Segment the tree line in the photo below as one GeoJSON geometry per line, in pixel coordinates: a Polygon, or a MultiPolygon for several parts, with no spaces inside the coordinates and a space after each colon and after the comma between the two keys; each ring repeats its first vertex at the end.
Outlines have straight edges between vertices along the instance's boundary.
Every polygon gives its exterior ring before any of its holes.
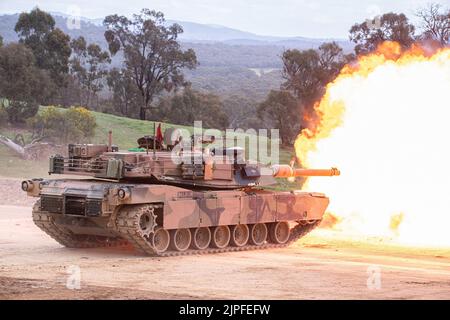
{"type": "MultiPolygon", "coordinates": [[[[107,16],[104,20],[106,31],[104,36],[108,44],[108,50],[104,52],[98,44],[86,42],[83,36],[73,39],[55,26],[55,21],[49,13],[36,8],[31,11],[20,14],[15,29],[19,37],[19,43],[10,43],[0,48],[0,96],[3,100],[8,119],[12,123],[22,123],[36,114],[39,105],[54,105],[65,106],[80,105],[96,110],[119,114],[144,120],[160,116],[176,122],[185,118],[172,117],[173,112],[167,111],[172,99],[178,100],[192,101],[190,107],[197,114],[206,108],[217,109],[216,97],[194,91],[184,77],[183,70],[195,68],[198,63],[195,53],[192,49],[183,50],[177,39],[184,29],[178,24],[167,25],[161,12],[144,9],[130,19],[124,16],[114,15],[107,16]],[[119,54],[123,60],[122,68],[110,68],[111,58],[119,54]],[[101,97],[105,89],[107,94],[107,99],[101,97]]],[[[224,113],[219,107],[214,116],[208,116],[206,112],[202,112],[211,125],[223,128],[229,124],[224,113]]]]}
{"type": "Polygon", "coordinates": [[[19,42],[3,45],[0,36],[0,96],[1,100],[0,123],[4,117],[11,123],[22,123],[36,115],[39,105],[84,106],[90,109],[141,119],[164,121],[180,124],[192,124],[193,119],[203,120],[206,126],[221,128],[229,126],[245,128],[278,128],[284,144],[291,145],[300,129],[313,125],[315,116],[313,105],[323,94],[326,84],[334,79],[344,65],[352,61],[358,55],[373,51],[380,42],[387,40],[397,41],[406,48],[416,41],[433,41],[442,46],[448,45],[450,32],[450,11],[436,4],[432,4],[416,12],[421,22],[421,33],[416,36],[416,28],[403,13],[386,13],[371,21],[356,23],[350,28],[349,37],[354,44],[354,53],[348,54],[335,42],[323,43],[319,48],[306,50],[286,49],[281,56],[283,82],[279,90],[272,90],[261,103],[247,97],[232,95],[225,98],[208,93],[195,91],[185,77],[185,72],[199,65],[194,49],[182,48],[177,38],[184,31],[179,24],[167,25],[163,13],[147,9],[142,10],[130,18],[116,14],[107,16],[104,20],[105,31],[104,36],[109,48],[105,51],[97,43],[88,43],[83,36],[72,39],[55,25],[55,21],[50,14],[37,8],[21,14],[14,28],[19,37],[19,42]],[[115,56],[124,61],[120,67],[111,67],[111,61],[115,56]]]}

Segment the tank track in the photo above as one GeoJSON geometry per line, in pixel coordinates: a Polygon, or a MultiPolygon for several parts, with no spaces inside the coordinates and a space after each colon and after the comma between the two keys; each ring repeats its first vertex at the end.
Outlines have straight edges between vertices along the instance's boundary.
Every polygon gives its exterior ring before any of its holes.
{"type": "Polygon", "coordinates": [[[179,251],[169,250],[162,252],[158,252],[153,248],[151,243],[147,237],[142,235],[138,230],[138,225],[137,218],[139,215],[139,210],[145,210],[149,207],[156,208],[161,208],[161,205],[138,205],[140,206],[126,207],[121,209],[117,215],[116,220],[116,229],[124,239],[125,239],[138,251],[143,254],[148,255],[164,257],[178,256],[195,255],[209,254],[230,252],[280,248],[284,248],[290,245],[299,239],[306,235],[320,224],[321,220],[317,220],[313,222],[305,224],[300,223],[291,229],[290,236],[287,242],[283,244],[266,243],[262,245],[245,245],[241,247],[236,247],[230,246],[221,249],[213,248],[209,248],[202,250],[189,249],[185,251],[179,251]]]}
{"type": "Polygon", "coordinates": [[[160,207],[156,205],[137,205],[135,206],[129,206],[121,208],[116,218],[116,224],[115,226],[121,237],[128,241],[135,249],[141,253],[148,255],[157,255],[157,251],[153,249],[147,237],[139,233],[138,220],[139,215],[140,217],[140,211],[146,210],[150,208],[154,209],[160,207]]]}
{"type": "Polygon", "coordinates": [[[40,212],[40,199],[33,205],[32,214],[33,222],[42,230],[56,241],[62,245],[71,248],[88,248],[113,247],[127,245],[128,243],[124,240],[120,238],[115,238],[98,236],[80,235],[75,234],[66,228],[55,223],[54,218],[50,215],[46,213],[40,212]]]}

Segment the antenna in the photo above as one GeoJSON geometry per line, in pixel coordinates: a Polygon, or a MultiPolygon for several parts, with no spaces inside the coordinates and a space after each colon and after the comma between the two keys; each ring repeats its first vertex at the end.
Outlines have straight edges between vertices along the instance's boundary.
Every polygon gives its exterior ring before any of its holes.
{"type": "Polygon", "coordinates": [[[153,159],[156,159],[156,123],[154,120],[153,125],[154,129],[153,144],[153,159]]]}
{"type": "Polygon", "coordinates": [[[112,150],[112,130],[109,130],[108,135],[108,152],[111,152],[112,150]]]}

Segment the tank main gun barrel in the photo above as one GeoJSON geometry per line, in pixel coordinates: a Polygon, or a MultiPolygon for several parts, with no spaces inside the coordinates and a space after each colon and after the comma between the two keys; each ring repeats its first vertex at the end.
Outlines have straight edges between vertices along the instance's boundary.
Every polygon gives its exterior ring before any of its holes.
{"type": "Polygon", "coordinates": [[[288,165],[273,165],[272,168],[274,177],[279,178],[303,177],[314,176],[339,176],[340,172],[337,168],[323,169],[295,169],[288,165]]]}

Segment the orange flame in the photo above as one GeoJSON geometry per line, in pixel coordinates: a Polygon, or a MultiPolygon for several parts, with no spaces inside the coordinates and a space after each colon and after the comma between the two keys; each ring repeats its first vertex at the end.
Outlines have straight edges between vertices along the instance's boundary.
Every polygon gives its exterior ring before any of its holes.
{"type": "Polygon", "coordinates": [[[340,226],[345,225],[353,231],[357,229],[365,234],[376,234],[397,235],[401,241],[450,245],[450,234],[443,226],[450,225],[450,197],[446,194],[450,188],[450,174],[443,170],[450,162],[450,151],[448,139],[450,135],[450,48],[432,50],[420,45],[413,45],[408,51],[403,51],[397,42],[383,42],[374,53],[358,57],[357,62],[345,66],[336,79],[327,85],[324,96],[313,106],[319,119],[312,129],[303,129],[295,141],[296,155],[301,164],[313,167],[336,166],[342,170],[342,176],[331,180],[317,179],[308,181],[308,188],[327,193],[331,199],[330,209],[341,219],[340,226]]]}
{"type": "Polygon", "coordinates": [[[320,228],[328,229],[332,229],[342,221],[342,218],[330,212],[325,212],[325,213],[320,224],[320,228]]]}
{"type": "Polygon", "coordinates": [[[399,214],[394,214],[391,216],[389,228],[397,235],[398,235],[398,230],[403,220],[404,216],[404,214],[402,213],[397,213],[399,214]]]}

